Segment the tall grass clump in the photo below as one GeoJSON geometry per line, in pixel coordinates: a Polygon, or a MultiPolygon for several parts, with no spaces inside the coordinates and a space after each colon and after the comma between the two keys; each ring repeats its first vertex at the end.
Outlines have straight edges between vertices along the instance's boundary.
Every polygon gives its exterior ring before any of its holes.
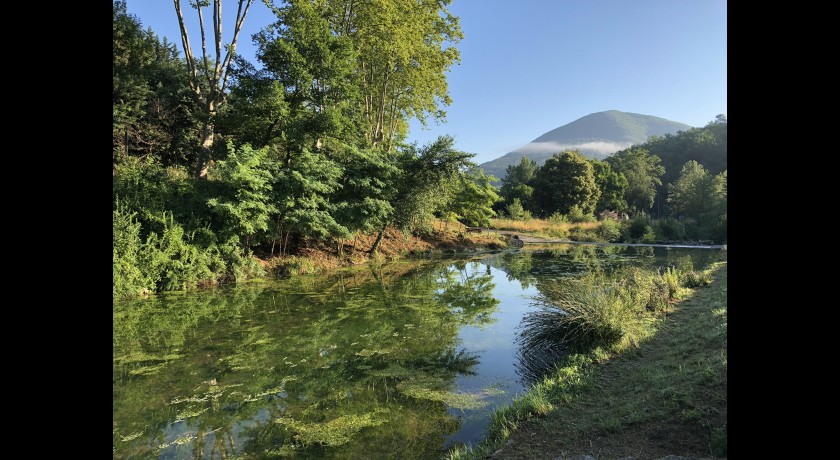
{"type": "Polygon", "coordinates": [[[520,339],[524,350],[546,350],[559,345],[567,352],[585,352],[598,347],[617,350],[638,342],[649,334],[649,326],[656,314],[666,310],[679,291],[678,272],[670,270],[662,275],[655,271],[632,267],[607,275],[599,271],[590,272],[577,279],[562,279],[546,287],[538,300],[542,305],[541,309],[529,314],[523,319],[520,339]]]}
{"type": "Polygon", "coordinates": [[[621,286],[600,273],[590,273],[579,279],[566,279],[544,291],[543,308],[526,316],[522,322],[523,331],[522,338],[524,348],[544,347],[546,342],[563,344],[570,351],[582,352],[598,346],[610,347],[620,342],[636,320],[638,308],[632,303],[633,297],[622,291],[621,286]]]}
{"type": "Polygon", "coordinates": [[[712,277],[709,271],[705,270],[693,270],[682,273],[682,285],[687,288],[692,288],[711,285],[712,281],[712,277]]]}

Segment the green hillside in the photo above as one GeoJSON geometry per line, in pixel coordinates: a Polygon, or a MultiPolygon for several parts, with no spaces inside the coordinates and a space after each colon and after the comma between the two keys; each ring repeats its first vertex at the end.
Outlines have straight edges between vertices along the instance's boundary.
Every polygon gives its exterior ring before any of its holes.
{"type": "Polygon", "coordinates": [[[645,142],[652,136],[662,136],[692,129],[689,125],[649,115],[610,110],[590,114],[572,122],[540,135],[528,144],[497,159],[481,164],[487,174],[491,174],[500,179],[505,176],[507,166],[517,164],[524,155],[541,165],[553,154],[566,149],[577,149],[587,157],[602,159],[619,150],[645,142]]]}

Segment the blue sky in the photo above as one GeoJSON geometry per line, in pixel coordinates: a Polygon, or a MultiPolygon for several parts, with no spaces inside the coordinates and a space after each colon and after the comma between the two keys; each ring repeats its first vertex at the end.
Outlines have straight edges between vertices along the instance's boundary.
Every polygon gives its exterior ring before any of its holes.
{"type": "MultiPolygon", "coordinates": [[[[477,154],[473,161],[484,163],[522,146],[542,134],[592,113],[613,109],[661,117],[693,126],[703,126],[727,109],[727,0],[453,0],[449,10],[460,19],[464,38],[457,46],[461,54],[461,63],[452,67],[447,77],[453,104],[446,108],[446,123],[429,122],[428,129],[413,121],[408,140],[424,144],[445,133],[454,136],[457,149],[477,154]]],[[[127,0],[127,9],[147,27],[182,47],[172,0],[127,0]]],[[[256,65],[251,35],[273,21],[273,15],[260,0],[255,1],[249,12],[236,50],[256,65]]],[[[200,52],[198,19],[186,0],[181,0],[194,52],[200,52]]],[[[223,31],[229,43],[236,11],[236,2],[226,0],[223,5],[223,31]]],[[[205,21],[212,15],[206,10],[205,21]]]]}

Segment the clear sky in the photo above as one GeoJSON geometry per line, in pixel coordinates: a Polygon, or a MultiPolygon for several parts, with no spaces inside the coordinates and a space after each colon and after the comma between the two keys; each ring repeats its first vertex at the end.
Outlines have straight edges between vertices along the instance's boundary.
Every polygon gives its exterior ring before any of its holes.
{"type": "MultiPolygon", "coordinates": [[[[446,123],[430,121],[427,129],[413,121],[408,140],[424,144],[443,134],[453,135],[457,149],[477,154],[473,161],[484,163],[522,146],[546,132],[594,112],[614,110],[652,115],[698,127],[727,112],[727,0],[453,0],[449,10],[459,18],[465,38],[456,45],[461,54],[461,63],[453,66],[447,77],[453,104],[446,108],[446,123]]],[[[180,34],[172,0],[127,0],[127,10],[148,27],[181,47],[180,34]]],[[[255,1],[249,12],[236,50],[256,65],[251,35],[273,21],[272,12],[259,0],[255,1]]],[[[194,52],[200,53],[198,19],[186,0],[181,0],[194,52]]],[[[223,6],[223,33],[229,43],[236,11],[236,2],[225,0],[223,6]]],[[[205,11],[206,22],[212,13],[205,11]]]]}

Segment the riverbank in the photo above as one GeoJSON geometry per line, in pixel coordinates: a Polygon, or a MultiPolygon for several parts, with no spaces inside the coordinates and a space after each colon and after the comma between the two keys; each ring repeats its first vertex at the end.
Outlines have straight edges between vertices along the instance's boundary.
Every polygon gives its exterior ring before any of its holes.
{"type": "Polygon", "coordinates": [[[546,391],[550,405],[541,415],[520,411],[514,419],[510,417],[511,408],[502,408],[497,413],[505,413],[505,423],[497,423],[484,442],[467,451],[455,451],[449,454],[452,459],[530,459],[535,458],[558,459],[603,458],[657,459],[671,455],[695,458],[726,458],[727,392],[727,269],[725,263],[714,268],[714,282],[709,286],[695,289],[672,307],[658,325],[656,334],[638,347],[617,356],[587,356],[548,377],[559,390],[533,389],[519,399],[525,401],[536,391],[546,391]]]}
{"type": "Polygon", "coordinates": [[[304,274],[312,274],[348,266],[359,265],[374,261],[396,260],[409,257],[474,252],[503,249],[509,247],[508,240],[504,235],[489,233],[474,233],[466,231],[467,226],[454,222],[435,221],[431,234],[420,236],[409,235],[393,228],[388,228],[384,234],[376,253],[372,255],[368,252],[376,239],[376,233],[366,235],[359,233],[352,239],[343,240],[338,246],[327,246],[323,244],[310,245],[302,248],[294,255],[281,256],[268,254],[256,254],[256,259],[269,275],[304,274]]]}

